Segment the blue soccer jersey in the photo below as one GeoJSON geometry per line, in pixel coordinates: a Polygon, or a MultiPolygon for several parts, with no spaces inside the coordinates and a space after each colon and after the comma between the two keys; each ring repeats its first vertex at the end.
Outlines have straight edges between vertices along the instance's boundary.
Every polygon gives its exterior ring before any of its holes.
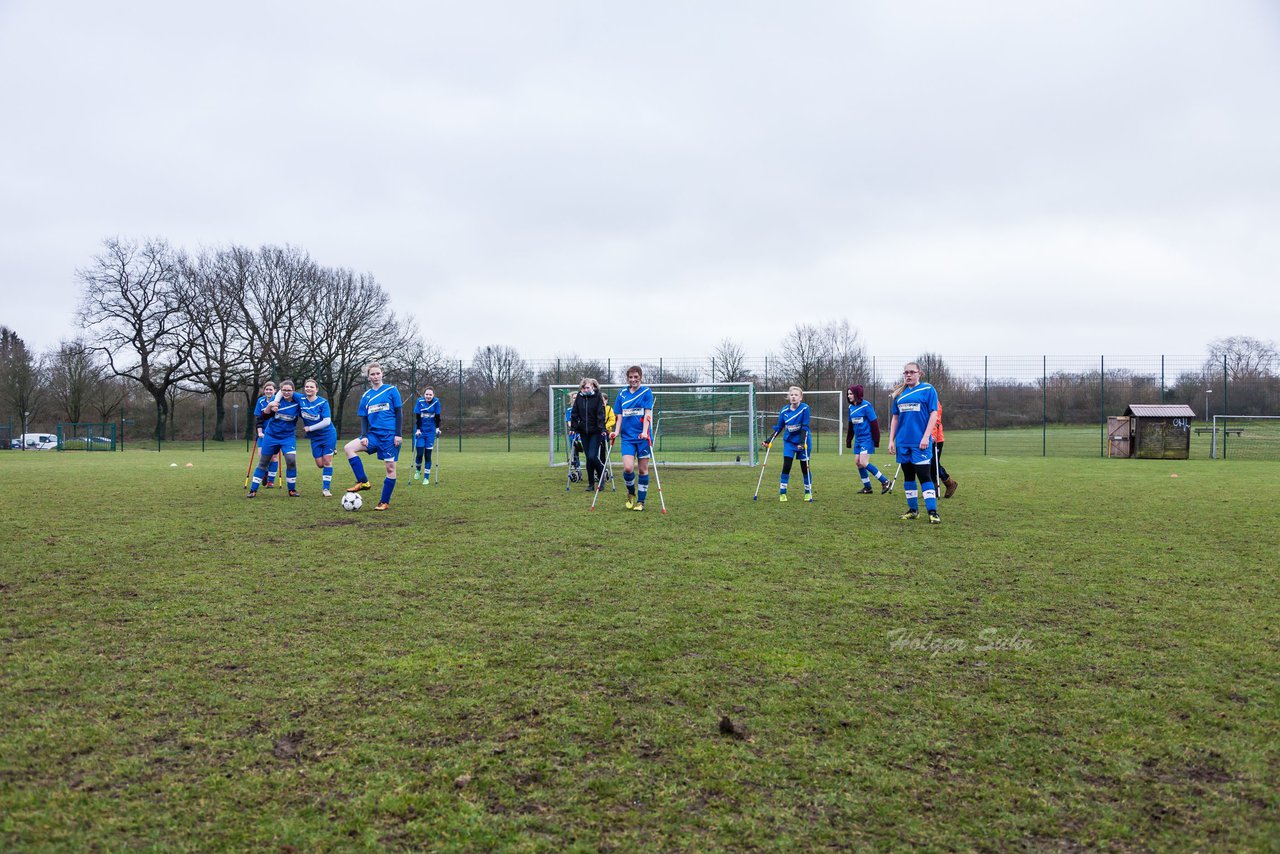
{"type": "Polygon", "coordinates": [[[906,387],[893,401],[891,412],[897,419],[897,428],[892,440],[900,447],[918,447],[925,434],[931,414],[938,408],[938,396],[933,386],[923,381],[912,387],[906,387]]]}
{"type": "Polygon", "coordinates": [[[369,388],[362,396],[358,404],[357,416],[367,420],[369,432],[390,436],[400,435],[400,425],[398,411],[402,406],[402,400],[398,388],[393,385],[384,384],[376,388],[369,388]]]}
{"type": "Polygon", "coordinates": [[[440,399],[435,397],[428,403],[424,397],[419,397],[415,403],[414,412],[416,429],[421,435],[417,436],[416,446],[433,448],[437,430],[441,424],[442,408],[440,399]]]}
{"type": "Polygon", "coordinates": [[[874,446],[872,431],[872,423],[877,421],[877,414],[869,401],[864,400],[861,404],[848,404],[848,420],[853,428],[853,444],[855,448],[873,450],[874,446]]]}
{"type": "Polygon", "coordinates": [[[301,407],[301,398],[295,395],[292,400],[279,399],[277,411],[267,418],[264,425],[264,441],[279,442],[296,437],[297,423],[300,417],[301,407]]]}
{"type": "Polygon", "coordinates": [[[635,441],[639,439],[644,428],[645,411],[654,409],[654,397],[652,391],[646,386],[641,386],[633,392],[628,388],[624,388],[618,392],[614,405],[618,420],[617,428],[620,437],[625,441],[635,441]]]}
{"type": "Polygon", "coordinates": [[[318,396],[314,401],[309,401],[304,397],[300,399],[300,416],[304,425],[304,431],[308,437],[314,441],[323,438],[336,438],[336,430],[332,423],[331,409],[327,400],[318,396]],[[324,427],[316,427],[322,423],[324,427]]]}
{"type": "Polygon", "coordinates": [[[810,425],[810,407],[801,401],[794,409],[789,404],[781,409],[779,416],[774,428],[775,433],[781,434],[787,444],[795,446],[807,443],[810,425]]]}

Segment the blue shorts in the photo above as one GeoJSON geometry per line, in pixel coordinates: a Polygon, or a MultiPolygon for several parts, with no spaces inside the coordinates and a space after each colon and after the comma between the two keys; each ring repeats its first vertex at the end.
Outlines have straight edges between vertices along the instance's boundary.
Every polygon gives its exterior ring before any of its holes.
{"type": "Polygon", "coordinates": [[[932,440],[924,451],[919,448],[918,441],[908,446],[897,445],[896,450],[896,459],[897,463],[932,464],[933,445],[932,440]]]}
{"type": "Polygon", "coordinates": [[[318,459],[324,456],[335,454],[337,435],[335,430],[323,431],[320,435],[313,434],[309,436],[312,454],[314,458],[318,459]]]}
{"type": "Polygon", "coordinates": [[[853,444],[853,451],[855,455],[863,453],[874,454],[875,452],[874,444],[869,439],[864,442],[856,439],[853,444]]]}
{"type": "Polygon", "coordinates": [[[624,456],[632,456],[638,459],[645,459],[650,457],[651,447],[648,440],[635,439],[631,440],[625,439],[621,439],[621,454],[624,456]]]}
{"type": "Polygon", "coordinates": [[[397,461],[400,448],[394,444],[394,434],[388,433],[384,434],[371,432],[366,436],[367,442],[366,453],[375,454],[380,461],[397,461]]]}
{"type": "Polygon", "coordinates": [[[809,456],[807,447],[801,443],[792,443],[784,441],[783,448],[784,458],[794,458],[803,461],[809,461],[809,456]]]}
{"type": "Polygon", "coordinates": [[[435,428],[428,428],[427,430],[415,436],[415,448],[433,449],[437,437],[435,428]]]}
{"type": "Polygon", "coordinates": [[[277,453],[291,454],[296,453],[296,437],[286,437],[277,439],[264,436],[261,441],[260,457],[261,461],[268,461],[277,453]]]}

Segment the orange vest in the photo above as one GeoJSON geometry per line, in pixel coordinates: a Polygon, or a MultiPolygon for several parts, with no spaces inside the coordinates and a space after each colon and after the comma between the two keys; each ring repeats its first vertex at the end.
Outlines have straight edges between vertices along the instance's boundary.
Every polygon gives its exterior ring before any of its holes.
{"type": "Polygon", "coordinates": [[[933,439],[935,443],[941,443],[945,441],[942,420],[942,404],[939,402],[937,411],[938,415],[933,432],[933,439]]]}

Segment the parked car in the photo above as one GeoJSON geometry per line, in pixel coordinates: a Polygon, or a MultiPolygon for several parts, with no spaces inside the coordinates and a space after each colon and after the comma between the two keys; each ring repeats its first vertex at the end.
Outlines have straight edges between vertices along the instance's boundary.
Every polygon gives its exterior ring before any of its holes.
{"type": "Polygon", "coordinates": [[[58,448],[57,436],[53,434],[35,433],[26,433],[19,436],[15,447],[30,450],[50,450],[58,448]]]}

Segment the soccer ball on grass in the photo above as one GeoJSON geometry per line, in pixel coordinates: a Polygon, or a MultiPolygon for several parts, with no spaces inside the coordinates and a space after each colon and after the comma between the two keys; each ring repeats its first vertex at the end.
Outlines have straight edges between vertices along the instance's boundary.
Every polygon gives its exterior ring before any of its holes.
{"type": "Polygon", "coordinates": [[[358,493],[345,493],[341,500],[341,505],[344,510],[349,511],[354,511],[358,510],[362,507],[363,501],[361,497],[358,493]]]}

